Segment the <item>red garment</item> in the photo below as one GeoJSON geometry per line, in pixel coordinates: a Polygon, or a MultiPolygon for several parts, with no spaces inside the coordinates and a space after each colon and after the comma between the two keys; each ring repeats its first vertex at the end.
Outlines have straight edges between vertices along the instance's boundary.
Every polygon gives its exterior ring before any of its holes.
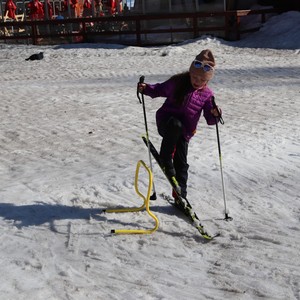
{"type": "Polygon", "coordinates": [[[68,11],[68,4],[66,0],[64,0],[64,3],[63,1],[61,10],[64,11],[68,11]]]}
{"type": "MultiPolygon", "coordinates": [[[[53,15],[53,9],[51,4],[49,0],[47,0],[47,6],[49,19],[52,19],[53,15]]],[[[46,13],[45,4],[44,2],[44,8],[45,16],[46,18],[46,13]]]]}
{"type": "Polygon", "coordinates": [[[91,0],[85,0],[84,3],[84,8],[90,9],[92,6],[91,0]]]}
{"type": "Polygon", "coordinates": [[[7,16],[12,19],[15,19],[15,13],[17,8],[14,2],[12,1],[14,0],[7,0],[6,4],[5,5],[5,15],[7,11],[8,11],[8,12],[7,16]]]}
{"type": "Polygon", "coordinates": [[[43,19],[44,17],[44,13],[43,4],[37,0],[32,0],[28,5],[29,10],[30,8],[30,15],[31,19],[43,19]]]}
{"type": "Polygon", "coordinates": [[[78,1],[79,0],[71,0],[70,3],[71,8],[75,9],[77,7],[78,1]]]}
{"type": "MultiPolygon", "coordinates": [[[[71,9],[75,9],[77,7],[78,1],[79,0],[70,0],[70,7],[71,9]]],[[[68,11],[68,0],[64,0],[64,4],[63,7],[64,5],[64,10],[67,11],[68,11]]]]}
{"type": "Polygon", "coordinates": [[[116,0],[111,0],[110,4],[111,8],[110,6],[110,11],[111,15],[114,15],[116,12],[116,0]]]}

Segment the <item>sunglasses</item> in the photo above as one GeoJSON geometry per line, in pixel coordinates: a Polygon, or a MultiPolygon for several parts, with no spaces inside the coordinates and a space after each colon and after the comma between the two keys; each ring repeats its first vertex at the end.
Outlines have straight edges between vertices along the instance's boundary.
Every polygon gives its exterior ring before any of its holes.
{"type": "Polygon", "coordinates": [[[196,69],[198,69],[202,68],[204,71],[205,72],[213,71],[214,69],[213,67],[207,64],[204,64],[203,62],[196,60],[195,61],[194,59],[193,64],[196,69]]]}

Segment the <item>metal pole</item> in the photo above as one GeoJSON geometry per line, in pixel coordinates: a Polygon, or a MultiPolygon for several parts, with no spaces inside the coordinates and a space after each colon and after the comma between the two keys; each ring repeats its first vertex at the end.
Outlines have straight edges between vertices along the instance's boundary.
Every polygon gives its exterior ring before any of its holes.
{"type": "MultiPolygon", "coordinates": [[[[169,0],[169,13],[172,13],[172,4],[171,1],[173,0],[169,0]]],[[[171,30],[173,28],[172,24],[172,20],[170,17],[169,22],[169,23],[171,30]]],[[[173,43],[173,34],[171,31],[171,43],[173,43]]]]}
{"type": "MultiPolygon", "coordinates": [[[[144,76],[141,76],[139,80],[138,86],[137,89],[137,96],[140,102],[143,106],[144,122],[145,124],[146,136],[148,144],[148,152],[150,168],[150,169],[153,174],[153,171],[151,155],[150,149],[149,136],[147,122],[146,112],[144,99],[144,95],[142,92],[142,101],[139,96],[139,92],[138,87],[139,89],[139,84],[144,82],[144,76]]],[[[151,197],[149,198],[152,200],[157,200],[155,187],[154,182],[154,180],[152,185],[153,189],[153,193],[151,197]]]]}
{"type": "MultiPolygon", "coordinates": [[[[226,204],[225,189],[223,172],[222,161],[221,146],[219,134],[218,125],[218,121],[217,119],[219,118],[221,124],[225,124],[224,123],[222,116],[221,117],[220,113],[218,117],[216,117],[216,128],[218,147],[219,157],[220,169],[221,173],[221,177],[223,196],[224,205],[225,215],[225,219],[223,220],[230,221],[232,220],[232,218],[228,216],[227,208],[226,204]]],[[[214,109],[218,109],[214,99],[214,96],[212,96],[211,101],[212,99],[212,104],[214,109]]]]}

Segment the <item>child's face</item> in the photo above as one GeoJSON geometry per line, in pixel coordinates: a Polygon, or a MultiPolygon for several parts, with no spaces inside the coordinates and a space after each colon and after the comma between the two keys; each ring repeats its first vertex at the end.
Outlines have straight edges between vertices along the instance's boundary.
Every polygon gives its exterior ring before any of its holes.
{"type": "Polygon", "coordinates": [[[207,83],[208,81],[206,80],[200,75],[194,73],[190,73],[190,77],[191,83],[194,89],[200,89],[204,87],[207,83]]]}

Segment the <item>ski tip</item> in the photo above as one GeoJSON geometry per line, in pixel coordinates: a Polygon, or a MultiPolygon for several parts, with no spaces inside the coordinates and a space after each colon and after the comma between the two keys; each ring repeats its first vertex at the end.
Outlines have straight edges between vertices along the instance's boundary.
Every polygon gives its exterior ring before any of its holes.
{"type": "Polygon", "coordinates": [[[207,241],[213,240],[214,239],[219,236],[220,236],[220,233],[215,233],[217,234],[212,235],[205,231],[204,230],[202,225],[201,225],[198,227],[197,228],[202,237],[207,241]]]}
{"type": "Polygon", "coordinates": [[[197,227],[199,228],[197,228],[199,232],[204,239],[208,241],[212,240],[212,239],[215,237],[209,234],[201,228],[197,227]]]}
{"type": "Polygon", "coordinates": [[[213,235],[213,236],[206,233],[205,234],[201,234],[201,235],[205,240],[205,241],[209,242],[207,241],[211,241],[215,239],[218,235],[213,235]]]}
{"type": "Polygon", "coordinates": [[[215,238],[220,236],[222,234],[218,233],[216,234],[211,236],[210,234],[208,240],[214,240],[215,238]]]}

